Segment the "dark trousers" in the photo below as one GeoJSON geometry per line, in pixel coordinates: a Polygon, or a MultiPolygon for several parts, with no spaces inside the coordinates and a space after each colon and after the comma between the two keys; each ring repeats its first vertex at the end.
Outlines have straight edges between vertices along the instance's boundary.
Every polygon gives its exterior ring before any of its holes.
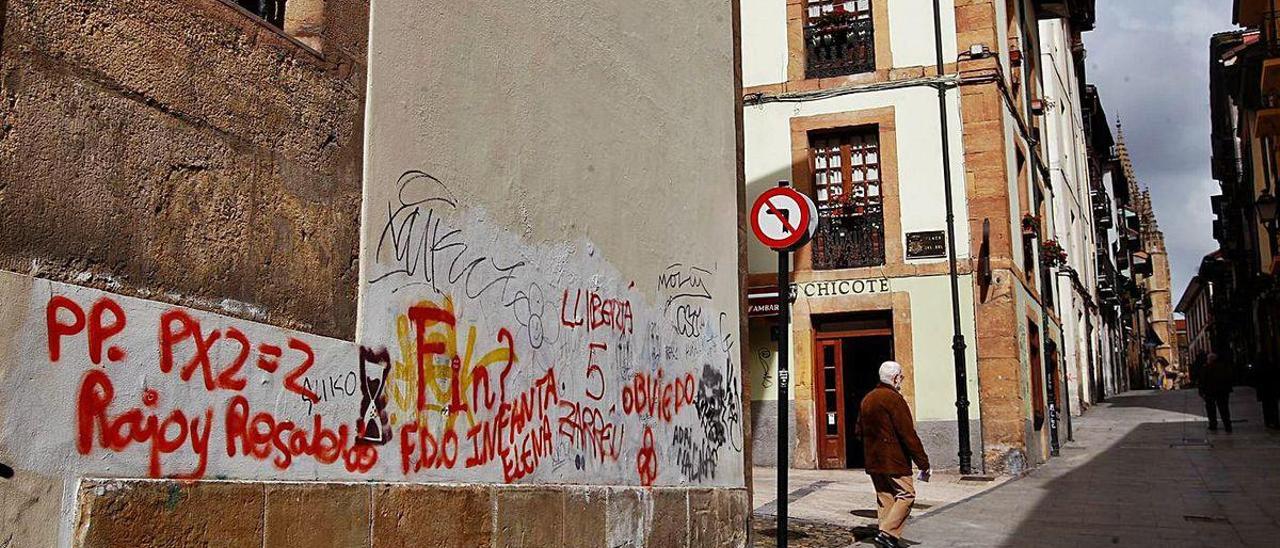
{"type": "Polygon", "coordinates": [[[1222,393],[1209,394],[1207,393],[1202,395],[1204,400],[1210,429],[1217,429],[1219,413],[1220,414],[1227,432],[1231,432],[1232,428],[1229,405],[1229,393],[1224,392],[1222,393]]]}

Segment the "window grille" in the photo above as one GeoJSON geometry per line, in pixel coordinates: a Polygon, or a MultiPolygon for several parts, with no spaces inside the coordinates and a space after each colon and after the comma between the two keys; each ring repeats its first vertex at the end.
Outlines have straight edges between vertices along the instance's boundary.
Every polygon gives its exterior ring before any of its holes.
{"type": "Polygon", "coordinates": [[[871,0],[807,0],[804,30],[806,49],[806,78],[821,78],[875,71],[874,28],[871,9],[871,0]]]}
{"type": "Polygon", "coordinates": [[[813,174],[813,186],[819,213],[819,224],[813,248],[813,269],[839,269],[883,265],[885,261],[883,201],[878,128],[869,127],[839,133],[811,136],[810,160],[813,174]]]}

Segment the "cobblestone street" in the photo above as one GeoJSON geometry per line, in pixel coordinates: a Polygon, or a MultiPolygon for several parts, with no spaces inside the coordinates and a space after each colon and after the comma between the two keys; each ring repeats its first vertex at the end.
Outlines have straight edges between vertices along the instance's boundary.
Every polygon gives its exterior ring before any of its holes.
{"type": "MultiPolygon", "coordinates": [[[[909,545],[962,547],[993,546],[1127,546],[1192,547],[1275,546],[1280,534],[1280,477],[1273,472],[1280,463],[1280,434],[1265,431],[1253,391],[1238,388],[1232,398],[1235,434],[1208,433],[1201,401],[1194,390],[1159,393],[1137,392],[1112,398],[1074,421],[1075,441],[1063,447],[1062,455],[1021,478],[999,485],[965,500],[924,513],[909,522],[905,536],[909,545]]],[[[804,521],[797,529],[805,535],[794,546],[831,547],[848,546],[868,533],[845,524],[824,526],[804,521]]],[[[761,532],[773,526],[772,520],[757,520],[755,546],[773,546],[772,531],[767,539],[761,532]]]]}

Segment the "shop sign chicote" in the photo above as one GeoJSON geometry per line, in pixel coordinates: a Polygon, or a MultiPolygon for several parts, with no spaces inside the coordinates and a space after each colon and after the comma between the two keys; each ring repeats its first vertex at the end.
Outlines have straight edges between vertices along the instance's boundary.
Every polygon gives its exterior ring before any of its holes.
{"type": "Polygon", "coordinates": [[[872,278],[868,279],[825,280],[804,282],[792,284],[791,291],[793,300],[801,296],[808,298],[859,295],[868,294],[889,293],[891,289],[889,278],[872,278]]]}
{"type": "MultiPolygon", "coordinates": [[[[793,283],[790,288],[791,299],[793,303],[798,297],[813,298],[888,293],[892,291],[889,278],[871,278],[864,279],[824,280],[793,283]]],[[[753,317],[764,317],[777,315],[779,309],[776,290],[761,288],[761,290],[751,292],[748,297],[748,316],[753,317]]]]}

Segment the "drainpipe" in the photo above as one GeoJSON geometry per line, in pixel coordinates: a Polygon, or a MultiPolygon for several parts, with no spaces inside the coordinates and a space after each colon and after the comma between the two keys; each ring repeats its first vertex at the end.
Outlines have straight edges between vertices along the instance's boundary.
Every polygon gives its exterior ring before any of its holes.
{"type": "MultiPolygon", "coordinates": [[[[948,245],[949,273],[953,326],[953,354],[956,397],[959,465],[962,474],[972,474],[972,455],[970,441],[969,402],[967,392],[967,368],[965,351],[966,345],[962,331],[958,280],[953,195],[949,142],[948,112],[946,100],[946,85],[936,84],[938,96],[940,131],[942,150],[942,164],[948,245]]],[[[938,77],[944,73],[944,64],[940,0],[933,0],[934,16],[936,70],[938,77]]]]}

